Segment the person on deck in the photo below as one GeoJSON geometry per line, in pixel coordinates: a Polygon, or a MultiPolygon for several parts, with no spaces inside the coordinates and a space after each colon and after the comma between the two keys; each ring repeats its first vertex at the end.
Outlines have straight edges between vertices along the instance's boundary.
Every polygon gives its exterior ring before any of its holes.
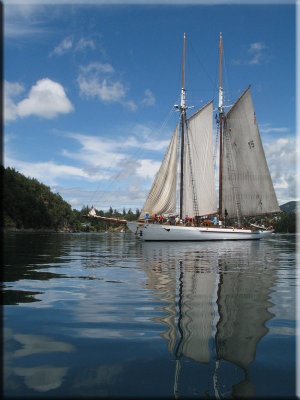
{"type": "Polygon", "coordinates": [[[145,215],[145,222],[148,223],[149,217],[149,213],[147,212],[146,211],[144,217],[145,215]]]}
{"type": "Polygon", "coordinates": [[[153,218],[153,223],[157,223],[157,215],[155,214],[153,218]]]}
{"type": "Polygon", "coordinates": [[[161,214],[159,217],[159,223],[162,224],[163,222],[163,218],[161,214]]]}

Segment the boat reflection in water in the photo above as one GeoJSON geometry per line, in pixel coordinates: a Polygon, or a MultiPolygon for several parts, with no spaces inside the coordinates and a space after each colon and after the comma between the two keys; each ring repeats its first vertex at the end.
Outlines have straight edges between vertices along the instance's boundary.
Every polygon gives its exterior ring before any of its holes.
{"type": "Polygon", "coordinates": [[[145,285],[150,289],[154,289],[159,296],[157,300],[166,304],[158,308],[166,314],[155,319],[158,322],[167,326],[167,330],[160,335],[168,341],[168,349],[175,356],[176,362],[174,384],[174,397],[180,397],[180,377],[187,363],[181,361],[192,360],[198,363],[211,365],[211,382],[207,382],[206,393],[215,397],[231,396],[236,397],[255,397],[255,387],[251,380],[249,369],[256,356],[257,343],[269,332],[265,323],[274,316],[268,309],[273,306],[269,299],[276,280],[274,261],[270,252],[258,242],[232,242],[199,244],[189,243],[142,243],[142,249],[147,278],[145,285]]]}

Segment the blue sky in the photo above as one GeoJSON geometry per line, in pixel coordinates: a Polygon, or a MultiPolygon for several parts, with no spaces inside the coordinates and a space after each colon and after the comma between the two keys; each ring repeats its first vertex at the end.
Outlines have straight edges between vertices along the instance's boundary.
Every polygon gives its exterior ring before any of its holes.
{"type": "Polygon", "coordinates": [[[171,1],[131,1],[108,5],[103,1],[77,2],[37,1],[4,1],[4,118],[4,163],[27,176],[36,178],[58,193],[75,208],[90,204],[101,210],[111,206],[118,209],[141,208],[163,156],[179,116],[173,108],[180,95],[183,37],[187,33],[186,54],[186,84],[188,104],[199,108],[212,99],[218,100],[218,69],[219,33],[223,34],[224,55],[223,82],[226,104],[231,105],[250,83],[256,116],[279,204],[296,199],[296,76],[296,9],[292,2],[282,2],[278,5],[266,1],[264,5],[217,1],[210,5],[195,0],[184,6],[171,1]]]}

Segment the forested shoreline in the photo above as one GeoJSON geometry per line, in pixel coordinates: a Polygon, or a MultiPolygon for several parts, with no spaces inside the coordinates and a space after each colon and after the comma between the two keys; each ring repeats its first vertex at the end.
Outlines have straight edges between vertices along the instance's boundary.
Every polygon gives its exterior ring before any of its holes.
{"type": "MultiPolygon", "coordinates": [[[[124,225],[91,219],[84,217],[92,209],[89,207],[83,207],[80,211],[72,208],[70,204],[63,200],[60,194],[51,192],[50,187],[43,184],[34,178],[28,178],[11,168],[7,168],[1,167],[1,173],[3,189],[2,225],[5,230],[69,232],[101,232],[111,230],[119,230],[126,229],[124,225]]],[[[285,233],[296,233],[296,202],[290,202],[280,207],[288,211],[272,218],[271,222],[274,227],[276,232],[285,233]]],[[[122,213],[111,208],[108,211],[96,210],[98,215],[108,217],[130,220],[136,220],[139,216],[141,210],[137,209],[135,211],[123,209],[122,213]]],[[[261,218],[259,222],[265,222],[270,223],[270,219],[265,219],[261,218]]]]}
{"type": "MultiPolygon", "coordinates": [[[[11,168],[7,168],[1,167],[2,182],[3,188],[3,203],[2,212],[3,226],[5,230],[69,232],[100,232],[102,231],[124,229],[126,226],[115,223],[102,222],[96,219],[89,219],[83,216],[88,214],[91,208],[87,207],[83,207],[80,211],[72,208],[70,204],[63,200],[60,194],[51,192],[50,188],[34,178],[28,178],[11,168]]],[[[130,208],[127,212],[124,208],[122,213],[111,208],[107,211],[97,210],[97,214],[103,216],[131,220],[137,219],[140,213],[138,209],[133,212],[130,208]]]]}

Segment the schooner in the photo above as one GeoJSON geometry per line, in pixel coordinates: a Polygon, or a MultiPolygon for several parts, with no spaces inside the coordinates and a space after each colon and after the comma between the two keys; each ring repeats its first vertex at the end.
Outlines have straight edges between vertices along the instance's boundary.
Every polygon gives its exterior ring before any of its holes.
{"type": "MultiPolygon", "coordinates": [[[[140,220],[131,222],[123,220],[131,231],[144,240],[149,241],[183,241],[260,239],[269,235],[274,231],[255,226],[250,229],[241,227],[241,218],[252,216],[280,213],[280,211],[264,152],[257,123],[249,86],[225,114],[224,110],[222,80],[222,34],[220,34],[219,102],[217,123],[219,134],[219,187],[218,194],[219,200],[217,205],[215,182],[213,144],[213,100],[187,118],[186,92],[185,87],[185,52],[186,34],[184,34],[181,100],[179,105],[175,105],[180,117],[160,167],[141,212],[140,220]],[[188,226],[181,222],[177,225],[150,223],[142,216],[149,215],[150,220],[156,215],[176,215],[177,202],[179,202],[179,217],[182,222],[185,216],[193,217],[193,221],[199,221],[199,217],[217,215],[214,220],[216,225],[204,226],[194,223],[188,226]],[[238,227],[226,227],[227,219],[235,219],[238,227]],[[178,157],[179,159],[179,197],[177,193],[178,157]],[[180,158],[177,152],[180,146],[180,158]]],[[[101,218],[96,216],[94,208],[90,213],[90,217],[101,218]]]]}

